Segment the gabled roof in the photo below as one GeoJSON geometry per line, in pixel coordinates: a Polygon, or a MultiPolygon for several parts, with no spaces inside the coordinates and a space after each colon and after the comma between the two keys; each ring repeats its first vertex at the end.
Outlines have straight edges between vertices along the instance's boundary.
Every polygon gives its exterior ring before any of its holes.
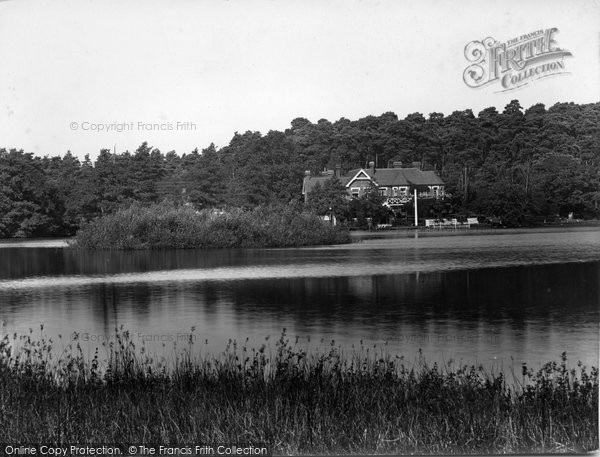
{"type": "Polygon", "coordinates": [[[345,178],[346,178],[346,182],[343,184],[347,187],[356,180],[372,180],[372,178],[368,175],[364,169],[359,169],[357,170],[351,170],[345,178]]]}
{"type": "MultiPolygon", "coordinates": [[[[351,170],[345,175],[338,178],[343,186],[350,187],[354,181],[359,180],[369,179],[379,186],[391,187],[394,186],[429,186],[444,185],[443,181],[440,179],[434,171],[422,171],[416,168],[377,168],[373,174],[370,169],[355,169],[351,170]]],[[[323,176],[304,176],[302,195],[312,191],[317,183],[325,184],[323,183],[334,176],[332,175],[327,175],[323,176]]]]}
{"type": "Polygon", "coordinates": [[[346,188],[356,179],[364,174],[379,186],[391,187],[392,186],[408,186],[412,185],[417,186],[444,185],[443,181],[439,178],[435,172],[431,171],[422,171],[416,168],[377,168],[373,174],[370,169],[363,169],[351,170],[348,174],[349,179],[346,184],[346,188]]]}

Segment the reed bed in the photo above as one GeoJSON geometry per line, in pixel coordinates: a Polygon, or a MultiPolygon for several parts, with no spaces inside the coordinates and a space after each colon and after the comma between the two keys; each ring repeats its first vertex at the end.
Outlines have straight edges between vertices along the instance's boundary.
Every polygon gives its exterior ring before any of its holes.
{"type": "Polygon", "coordinates": [[[277,454],[384,453],[420,454],[555,453],[588,452],[598,448],[598,368],[568,368],[566,354],[536,370],[523,366],[518,373],[494,373],[475,366],[450,367],[427,363],[421,357],[412,364],[384,350],[361,345],[346,351],[335,345],[307,351],[288,339],[284,332],[278,340],[253,349],[232,340],[221,354],[209,355],[192,339],[169,359],[153,357],[144,346],[137,347],[123,328],[116,330],[116,338],[90,355],[85,355],[76,335],[62,347],[42,335],[6,336],[0,344],[0,442],[73,444],[78,443],[159,443],[168,444],[213,443],[269,443],[277,454]]]}
{"type": "Polygon", "coordinates": [[[137,203],[85,224],[78,232],[72,246],[87,249],[112,249],[116,250],[185,248],[236,248],[289,247],[349,243],[351,239],[348,230],[340,227],[335,227],[321,220],[317,215],[305,211],[297,205],[263,206],[248,210],[236,208],[220,211],[207,209],[198,211],[190,207],[173,207],[165,203],[146,206],[137,203]]]}

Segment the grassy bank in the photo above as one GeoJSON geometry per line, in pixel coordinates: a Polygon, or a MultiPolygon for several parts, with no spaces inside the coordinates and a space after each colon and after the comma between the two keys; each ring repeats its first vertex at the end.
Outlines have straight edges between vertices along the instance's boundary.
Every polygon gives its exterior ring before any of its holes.
{"type": "Polygon", "coordinates": [[[276,453],[431,453],[582,452],[598,448],[598,369],[567,370],[565,356],[560,363],[548,363],[536,373],[524,366],[514,382],[506,381],[506,374],[485,372],[481,367],[447,368],[420,362],[407,366],[402,358],[362,348],[346,353],[332,345],[329,351],[306,353],[283,337],[272,346],[251,349],[232,343],[220,356],[192,356],[200,352],[187,348],[169,362],[153,360],[142,348],[135,348],[126,331],[122,333],[90,361],[75,344],[57,352],[51,341],[5,338],[0,349],[0,418],[0,442],[109,443],[121,442],[160,443],[272,443],[276,453]]]}
{"type": "Polygon", "coordinates": [[[135,205],[98,219],[83,226],[76,235],[74,246],[89,249],[147,249],[180,248],[287,247],[345,243],[351,242],[348,231],[325,223],[315,215],[288,206],[260,207],[247,211],[236,209],[225,211],[204,210],[198,211],[188,207],[173,207],[163,204],[148,206],[135,205]]]}

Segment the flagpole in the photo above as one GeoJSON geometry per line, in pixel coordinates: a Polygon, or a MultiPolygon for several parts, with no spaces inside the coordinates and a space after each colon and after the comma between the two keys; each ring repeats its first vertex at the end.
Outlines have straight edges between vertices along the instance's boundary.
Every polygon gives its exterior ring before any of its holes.
{"type": "Polygon", "coordinates": [[[414,226],[417,227],[418,225],[418,219],[417,200],[417,190],[415,186],[414,193],[414,226]]]}

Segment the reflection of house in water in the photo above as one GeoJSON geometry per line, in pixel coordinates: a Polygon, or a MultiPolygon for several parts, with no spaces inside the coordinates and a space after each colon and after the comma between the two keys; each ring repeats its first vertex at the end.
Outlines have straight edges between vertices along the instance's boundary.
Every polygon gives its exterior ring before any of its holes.
{"type": "Polygon", "coordinates": [[[381,301],[393,303],[394,301],[398,304],[419,302],[431,300],[443,290],[442,284],[445,277],[442,272],[422,274],[416,272],[412,274],[371,276],[363,277],[353,277],[349,278],[348,286],[354,296],[367,301],[381,302],[381,301]]]}

